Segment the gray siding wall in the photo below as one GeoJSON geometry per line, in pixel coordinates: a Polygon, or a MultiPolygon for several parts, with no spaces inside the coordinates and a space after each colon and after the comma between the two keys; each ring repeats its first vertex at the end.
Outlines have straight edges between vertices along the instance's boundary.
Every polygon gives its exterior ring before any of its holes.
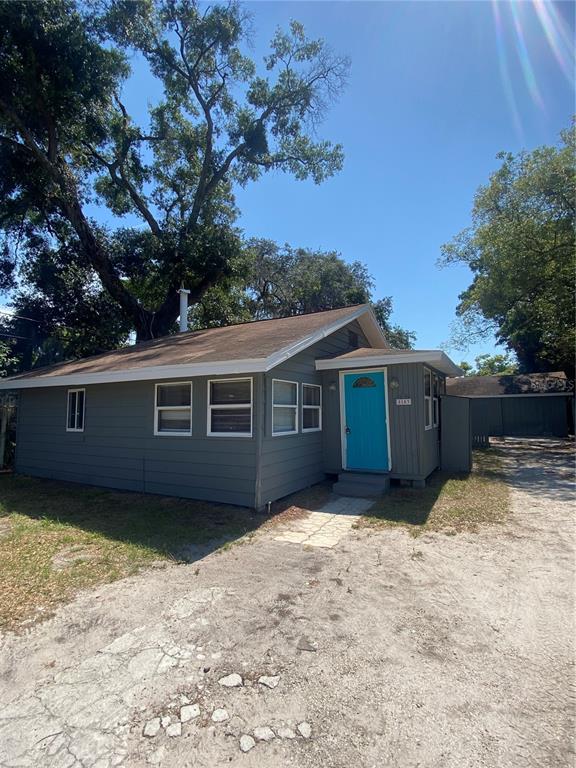
{"type": "Polygon", "coordinates": [[[171,495],[251,506],[255,504],[257,434],[261,428],[258,394],[262,375],[254,375],[253,437],[207,437],[207,377],[193,379],[192,436],[154,436],[154,401],[155,381],[86,386],[85,428],[82,433],[66,433],[67,387],[22,390],[17,431],[16,468],[19,473],[122,489],[171,495]]]}
{"type": "MultiPolygon", "coordinates": [[[[391,477],[401,479],[412,479],[425,478],[438,467],[440,462],[439,445],[439,428],[425,430],[424,381],[424,367],[421,363],[387,366],[388,385],[393,378],[398,380],[399,385],[397,389],[388,388],[389,401],[388,407],[390,427],[391,477]],[[396,405],[396,400],[409,398],[413,401],[410,406],[396,405]]],[[[325,401],[324,457],[325,461],[324,468],[327,473],[338,473],[342,469],[339,377],[339,371],[325,371],[322,376],[325,401]],[[335,387],[335,391],[330,391],[330,386],[335,387]]]]}
{"type": "Polygon", "coordinates": [[[302,383],[323,384],[323,376],[315,370],[315,359],[341,354],[351,349],[349,331],[358,334],[358,346],[369,346],[358,323],[354,322],[268,372],[265,377],[265,402],[261,451],[261,472],[259,488],[259,507],[324,479],[326,471],[323,450],[325,443],[325,431],[331,418],[326,409],[326,404],[333,395],[322,388],[322,416],[323,430],[319,432],[302,433],[302,383]],[[299,388],[299,433],[292,435],[272,435],[272,379],[281,379],[298,382],[299,388]]]}
{"type": "Polygon", "coordinates": [[[469,472],[472,467],[472,451],[470,405],[470,400],[455,396],[443,395],[441,399],[441,417],[442,421],[441,438],[441,465],[443,470],[451,472],[469,472]]]}

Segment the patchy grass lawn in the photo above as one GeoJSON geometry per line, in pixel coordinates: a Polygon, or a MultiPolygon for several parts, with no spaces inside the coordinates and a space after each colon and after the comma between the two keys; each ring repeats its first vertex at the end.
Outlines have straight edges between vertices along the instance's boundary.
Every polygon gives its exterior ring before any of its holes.
{"type": "Polygon", "coordinates": [[[70,600],[78,590],[119,579],[155,562],[176,560],[183,545],[203,545],[213,541],[216,549],[258,528],[265,519],[244,508],[110,490],[8,475],[0,475],[0,629],[13,629],[49,615],[57,605],[70,600]]]}
{"type": "Polygon", "coordinates": [[[443,531],[447,533],[456,533],[462,531],[476,531],[481,525],[504,522],[509,510],[509,490],[503,478],[501,458],[497,450],[489,449],[474,452],[473,469],[469,475],[454,475],[438,472],[431,477],[425,489],[393,487],[388,495],[382,497],[363,518],[362,525],[377,526],[408,526],[414,535],[427,531],[443,531]]]}

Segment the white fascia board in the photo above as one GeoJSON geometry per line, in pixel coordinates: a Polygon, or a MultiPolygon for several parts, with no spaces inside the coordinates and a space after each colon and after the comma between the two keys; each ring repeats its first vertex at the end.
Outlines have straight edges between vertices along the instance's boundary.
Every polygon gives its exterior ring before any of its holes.
{"type": "Polygon", "coordinates": [[[284,362],[300,352],[301,352],[357,319],[370,312],[369,306],[364,305],[348,316],[322,328],[297,342],[282,349],[267,358],[267,371],[268,371],[284,362]]]}
{"type": "Polygon", "coordinates": [[[0,390],[8,390],[65,386],[69,387],[83,385],[127,382],[145,380],[153,380],[158,381],[166,379],[253,373],[264,372],[266,368],[267,358],[256,358],[227,361],[159,366],[93,373],[80,373],[64,375],[39,376],[29,378],[0,380],[0,390]]]}
{"type": "Polygon", "coordinates": [[[339,358],[324,360],[316,360],[316,370],[332,370],[365,368],[407,363],[425,363],[450,376],[459,375],[453,372],[460,370],[448,357],[445,353],[439,350],[434,350],[423,352],[416,352],[408,354],[387,354],[343,359],[339,358]]]}
{"type": "Polygon", "coordinates": [[[367,307],[367,312],[358,319],[358,321],[362,329],[372,348],[380,348],[384,349],[391,347],[384,333],[381,328],[371,307],[367,307]]]}

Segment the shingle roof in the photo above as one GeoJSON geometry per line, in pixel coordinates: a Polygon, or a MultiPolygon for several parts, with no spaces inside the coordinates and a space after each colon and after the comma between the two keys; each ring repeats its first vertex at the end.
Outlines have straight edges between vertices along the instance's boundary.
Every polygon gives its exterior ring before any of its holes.
{"type": "Polygon", "coordinates": [[[526,394],[547,394],[568,391],[569,383],[564,372],[555,372],[551,373],[541,373],[514,375],[471,376],[447,379],[447,394],[465,397],[489,397],[526,394]]]}
{"type": "MultiPolygon", "coordinates": [[[[33,384],[39,386],[58,383],[65,376],[67,385],[73,380],[101,380],[101,375],[132,371],[135,379],[147,369],[163,368],[166,372],[188,366],[198,368],[198,376],[204,371],[211,373],[211,364],[225,362],[230,370],[257,370],[274,356],[283,353],[288,357],[313,342],[318,334],[322,337],[323,331],[331,332],[354,319],[370,318],[370,322],[376,330],[376,324],[367,305],[356,305],[350,307],[277,319],[257,321],[223,327],[183,333],[154,340],[91,357],[41,368],[0,381],[0,389],[33,384]]],[[[172,376],[183,375],[175,372],[172,376]]]]}

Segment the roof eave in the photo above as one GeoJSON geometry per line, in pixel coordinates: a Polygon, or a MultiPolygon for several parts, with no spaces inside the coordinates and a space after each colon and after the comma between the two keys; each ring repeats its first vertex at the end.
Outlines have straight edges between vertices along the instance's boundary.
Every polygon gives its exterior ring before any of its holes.
{"type": "Polygon", "coordinates": [[[389,365],[411,363],[424,363],[449,376],[462,375],[461,369],[453,363],[447,355],[440,350],[421,352],[411,352],[394,354],[373,355],[362,357],[316,360],[316,370],[331,370],[352,369],[375,367],[384,367],[389,365]]]}
{"type": "Polygon", "coordinates": [[[94,373],[81,373],[55,376],[41,376],[0,380],[0,390],[8,390],[65,386],[79,386],[91,384],[104,384],[148,380],[158,380],[204,376],[232,375],[265,372],[267,363],[267,358],[246,359],[173,365],[167,366],[155,366],[94,373]]]}

